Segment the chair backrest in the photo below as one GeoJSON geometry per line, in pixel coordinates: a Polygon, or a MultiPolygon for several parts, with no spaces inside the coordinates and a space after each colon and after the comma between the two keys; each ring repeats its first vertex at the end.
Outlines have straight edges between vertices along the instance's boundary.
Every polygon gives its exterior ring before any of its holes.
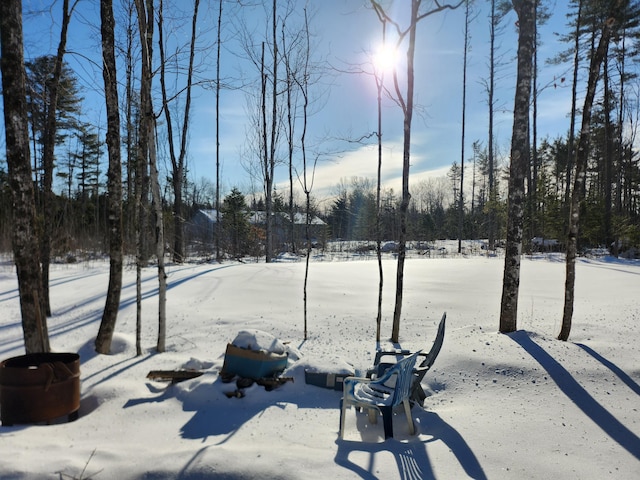
{"type": "Polygon", "coordinates": [[[444,312],[439,325],[436,337],[432,346],[429,352],[425,357],[425,358],[419,366],[428,369],[432,366],[442,347],[445,334],[446,312],[444,312]]]}
{"type": "Polygon", "coordinates": [[[395,376],[395,382],[392,403],[393,406],[400,404],[402,400],[409,397],[411,391],[413,379],[413,372],[418,358],[421,351],[417,352],[404,358],[389,368],[380,378],[371,383],[381,384],[385,385],[391,378],[395,376]]]}

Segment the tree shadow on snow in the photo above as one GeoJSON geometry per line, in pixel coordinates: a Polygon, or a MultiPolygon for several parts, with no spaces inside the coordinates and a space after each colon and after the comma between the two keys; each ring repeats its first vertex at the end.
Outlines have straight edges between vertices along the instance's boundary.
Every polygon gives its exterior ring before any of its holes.
{"type": "MultiPolygon", "coordinates": [[[[352,471],[362,479],[373,480],[378,478],[374,472],[377,468],[375,463],[384,461],[383,456],[393,455],[398,469],[399,477],[403,480],[428,480],[437,478],[428,454],[428,443],[443,442],[455,457],[469,478],[486,480],[486,475],[472,450],[462,436],[450,425],[435,413],[418,408],[414,408],[412,412],[418,433],[406,442],[393,439],[388,439],[381,443],[374,443],[363,441],[337,440],[338,450],[335,457],[335,462],[343,467],[352,471]],[[369,455],[368,463],[363,467],[362,453],[369,455]],[[359,458],[359,463],[350,460],[351,455],[359,458]]],[[[362,434],[369,428],[367,414],[363,412],[357,416],[358,430],[362,434]]],[[[398,432],[397,438],[403,438],[402,434],[398,432]]],[[[364,441],[367,435],[362,435],[364,441]]]]}
{"type": "Polygon", "coordinates": [[[607,359],[595,351],[591,348],[583,344],[577,343],[576,345],[582,349],[606,367],[613,373],[635,393],[640,396],[640,385],[633,380],[629,375],[612,362],[607,359]]]}
{"type": "Polygon", "coordinates": [[[541,365],[565,395],[610,437],[637,459],[640,460],[640,438],[619,421],[584,389],[563,366],[540,346],[532,340],[526,331],[519,331],[508,335],[541,365]]]}

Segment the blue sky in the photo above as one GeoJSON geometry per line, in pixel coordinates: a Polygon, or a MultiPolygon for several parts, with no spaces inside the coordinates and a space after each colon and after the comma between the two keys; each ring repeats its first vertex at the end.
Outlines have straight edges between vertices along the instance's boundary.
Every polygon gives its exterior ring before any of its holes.
{"type": "MultiPolygon", "coordinates": [[[[309,150],[323,152],[316,167],[313,194],[320,198],[331,196],[341,179],[348,181],[353,175],[376,180],[377,156],[375,147],[345,142],[344,138],[355,138],[374,131],[377,119],[375,82],[371,75],[339,72],[335,70],[370,69],[371,56],[381,41],[381,28],[377,17],[364,0],[317,0],[308,2],[315,14],[311,28],[314,33],[314,56],[335,69],[329,71],[314,88],[323,105],[309,120],[309,150]]],[[[462,66],[464,12],[461,8],[427,17],[418,27],[416,54],[416,102],[420,110],[413,116],[411,184],[431,176],[444,176],[454,161],[461,162],[462,66]]],[[[550,0],[552,18],[540,31],[540,85],[557,84],[558,88],[548,87],[539,96],[538,139],[562,135],[567,131],[570,106],[569,81],[561,85],[558,80],[567,75],[567,66],[548,66],[543,62],[557,50],[566,48],[553,33],[566,31],[566,2],[550,0]]],[[[72,21],[68,49],[74,51],[65,58],[79,75],[87,99],[85,112],[90,121],[105,129],[104,106],[99,94],[102,84],[101,72],[95,63],[99,58],[99,17],[95,3],[82,2],[72,21]]],[[[247,139],[250,128],[245,90],[224,89],[221,98],[221,184],[226,191],[236,186],[246,193],[260,184],[258,179],[251,180],[247,170],[247,139]]],[[[482,81],[488,78],[489,35],[488,2],[478,0],[471,29],[471,49],[468,60],[467,89],[466,160],[471,159],[471,144],[479,139],[486,146],[488,124],[487,97],[482,81]]],[[[215,182],[215,105],[212,91],[199,88],[194,91],[193,118],[190,134],[188,167],[193,181],[205,178],[215,182]]],[[[505,19],[497,42],[502,63],[497,80],[497,110],[495,128],[498,152],[507,159],[511,133],[517,35],[513,11],[505,19]]],[[[402,116],[398,107],[387,99],[383,108],[383,132],[384,144],[383,183],[399,192],[402,150],[402,116]]],[[[28,58],[45,53],[54,53],[60,31],[54,20],[60,7],[56,2],[53,15],[25,16],[25,54],[28,58]]],[[[258,72],[244,61],[232,37],[231,7],[225,4],[225,50],[221,66],[223,78],[248,80],[258,72]]],[[[211,41],[217,20],[217,1],[202,7],[199,25],[203,32],[203,44],[211,41]]],[[[203,55],[202,75],[214,78],[215,52],[211,50],[203,55]]],[[[409,2],[394,1],[393,15],[401,21],[409,2]]],[[[280,192],[286,190],[287,171],[283,165],[276,172],[280,192]]],[[[24,10],[36,10],[49,3],[40,0],[24,0],[24,10]]],[[[262,8],[254,8],[250,18],[259,26],[264,14],[262,8]]],[[[186,43],[189,33],[186,25],[175,34],[186,43]]]]}

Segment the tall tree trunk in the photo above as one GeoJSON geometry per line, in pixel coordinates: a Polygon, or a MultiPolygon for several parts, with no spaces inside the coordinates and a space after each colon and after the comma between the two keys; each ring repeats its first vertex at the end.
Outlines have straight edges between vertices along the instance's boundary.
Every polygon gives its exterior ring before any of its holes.
{"type": "Polygon", "coordinates": [[[149,156],[150,178],[151,190],[155,221],[154,230],[154,237],[157,261],[158,289],[158,334],[156,350],[163,353],[166,349],[166,303],[167,277],[165,269],[165,242],[163,221],[162,200],[160,192],[160,186],[157,162],[155,131],[155,120],[152,116],[149,123],[149,156]]]}
{"type": "Polygon", "coordinates": [[[261,59],[261,121],[262,143],[262,149],[261,149],[265,199],[265,260],[267,264],[271,261],[272,237],[272,224],[271,220],[272,202],[272,183],[273,179],[270,167],[269,156],[267,126],[267,76],[265,68],[265,42],[262,42],[261,59]]]}
{"type": "MultiPolygon", "coordinates": [[[[591,121],[592,109],[598,79],[600,72],[600,67],[607,52],[614,22],[613,15],[609,15],[602,27],[602,31],[596,51],[591,57],[587,87],[582,114],[582,124],[575,157],[576,171],[570,206],[569,227],[567,242],[565,292],[562,324],[558,339],[565,341],[569,338],[571,327],[575,294],[575,261],[577,254],[577,241],[579,230],[579,223],[580,205],[583,198],[583,193],[586,177],[589,141],[589,130],[591,121]]],[[[615,8],[620,8],[621,0],[612,1],[610,13],[613,13],[615,8]]]]}
{"type": "Polygon", "coordinates": [[[495,248],[496,227],[495,200],[496,192],[494,174],[495,170],[494,161],[494,105],[495,83],[495,45],[497,17],[496,12],[495,0],[491,0],[490,31],[490,54],[489,67],[488,106],[489,111],[488,140],[488,192],[489,200],[488,223],[488,250],[492,252],[495,248]]]}
{"type": "Polygon", "coordinates": [[[53,224],[55,216],[55,196],[52,189],[54,164],[54,150],[56,139],[56,119],[59,85],[62,72],[63,60],[66,47],[68,27],[72,11],[76,3],[69,10],[69,0],[64,0],[62,10],[62,21],[60,37],[54,66],[54,70],[49,87],[49,104],[44,132],[43,147],[43,190],[42,194],[43,200],[43,229],[41,241],[41,260],[43,291],[42,301],[47,315],[51,315],[49,292],[49,271],[51,256],[51,245],[53,233],[53,224]]]}
{"type": "Polygon", "coordinates": [[[617,132],[618,136],[616,162],[617,160],[618,170],[616,177],[616,192],[615,207],[616,213],[623,214],[623,189],[624,153],[625,148],[623,139],[624,133],[624,122],[626,98],[625,96],[626,88],[626,80],[625,57],[627,54],[626,44],[627,32],[626,28],[623,28],[621,36],[621,40],[619,60],[619,80],[620,84],[619,89],[620,90],[618,102],[617,132]]]}
{"type": "Polygon", "coordinates": [[[408,42],[406,58],[406,96],[401,92],[398,79],[397,70],[394,70],[394,84],[396,99],[403,112],[403,160],[402,183],[402,196],[400,206],[400,225],[396,280],[396,294],[391,337],[392,342],[398,342],[402,308],[403,294],[404,266],[406,254],[407,220],[410,199],[409,184],[409,178],[411,146],[411,129],[414,101],[414,68],[416,33],[418,22],[426,17],[441,11],[459,7],[465,0],[461,0],[457,5],[441,4],[437,1],[425,13],[420,13],[421,0],[411,0],[411,8],[408,27],[404,30],[400,29],[398,24],[390,18],[381,5],[375,0],[370,0],[371,4],[379,18],[393,24],[398,34],[397,48],[408,36],[408,42]]]}
{"type": "Polygon", "coordinates": [[[0,5],[0,68],[2,75],[2,90],[4,105],[4,117],[6,148],[6,156],[12,204],[12,242],[14,261],[16,266],[25,349],[26,353],[48,352],[50,348],[45,314],[41,301],[43,297],[36,231],[35,199],[30,160],[23,46],[22,19],[22,2],[18,0],[1,0],[0,5]]]}
{"type": "Polygon", "coordinates": [[[214,231],[214,235],[216,254],[216,260],[221,262],[220,243],[221,219],[220,214],[220,130],[219,126],[220,120],[220,68],[221,46],[221,27],[222,21],[223,1],[219,0],[219,6],[217,26],[216,66],[216,119],[216,194],[216,227],[214,231]]]}
{"type": "Polygon", "coordinates": [[[289,192],[289,200],[288,211],[290,220],[288,225],[289,247],[289,251],[295,254],[297,250],[295,230],[294,191],[294,162],[293,157],[294,153],[295,115],[295,108],[293,102],[293,86],[295,82],[294,75],[296,74],[291,65],[290,51],[287,50],[287,39],[283,22],[282,29],[282,43],[283,59],[285,70],[286,98],[286,108],[287,120],[286,124],[287,142],[287,156],[288,170],[289,192]]]}
{"type": "Polygon", "coordinates": [[[603,57],[603,76],[604,98],[603,102],[604,120],[604,140],[605,144],[604,165],[604,233],[605,247],[612,248],[613,255],[618,256],[617,242],[613,237],[612,230],[612,194],[613,172],[613,135],[611,117],[611,109],[613,105],[609,79],[609,67],[608,56],[603,57]]]}
{"type": "MultiPolygon", "coordinates": [[[[129,198],[134,200],[128,202],[129,218],[129,224],[133,234],[136,254],[136,355],[140,356],[143,352],[142,345],[142,269],[144,264],[143,241],[146,222],[145,208],[142,195],[143,183],[146,173],[147,143],[145,124],[145,115],[149,108],[144,103],[145,73],[141,74],[139,108],[139,118],[136,125],[138,129],[136,149],[131,144],[133,136],[133,126],[130,118],[132,109],[133,87],[132,83],[133,75],[133,64],[131,56],[131,48],[133,44],[133,28],[131,24],[128,38],[127,65],[127,130],[129,150],[129,168],[127,174],[129,198]]],[[[147,46],[150,41],[146,35],[147,27],[147,19],[143,0],[134,0],[138,25],[138,33],[141,45],[143,72],[147,61],[147,46]]]]}
{"type": "Polygon", "coordinates": [[[514,332],[517,328],[517,312],[522,246],[525,191],[525,180],[529,166],[529,109],[531,94],[535,24],[535,0],[513,0],[512,2],[518,16],[519,33],[518,38],[517,71],[517,79],[514,106],[514,115],[511,148],[511,161],[509,183],[507,233],[499,331],[503,333],[514,332]]]}
{"type": "Polygon", "coordinates": [[[532,97],[531,102],[532,106],[531,121],[531,139],[532,143],[531,152],[531,166],[527,169],[528,175],[528,187],[529,223],[530,227],[527,244],[530,250],[531,246],[531,238],[538,234],[536,225],[538,206],[537,193],[538,171],[537,136],[538,96],[538,33],[538,0],[534,1],[534,18],[533,22],[534,28],[534,45],[532,75],[532,97]]]}
{"type": "Polygon", "coordinates": [[[409,178],[411,143],[411,128],[414,98],[414,67],[416,34],[420,1],[412,0],[409,33],[409,40],[407,52],[407,89],[404,110],[403,135],[403,162],[402,185],[402,195],[400,205],[400,225],[396,280],[396,293],[391,341],[398,343],[403,299],[404,267],[406,252],[407,218],[410,199],[409,184],[409,178]]]}
{"type": "Polygon", "coordinates": [[[172,175],[172,183],[174,195],[173,216],[173,231],[174,235],[173,250],[173,261],[177,263],[184,263],[184,240],[183,235],[184,213],[184,201],[183,190],[185,178],[184,169],[179,167],[173,170],[172,175]]]}
{"type": "MultiPolygon", "coordinates": [[[[376,75],[377,97],[377,138],[378,156],[377,171],[376,194],[376,252],[378,268],[378,294],[376,324],[376,343],[379,344],[381,340],[382,306],[384,282],[384,273],[382,259],[382,236],[381,213],[381,193],[382,171],[383,158],[382,137],[382,95],[384,87],[384,69],[380,76],[376,75]]],[[[382,19],[383,25],[383,48],[386,48],[386,21],[382,19]]]]}
{"type": "Polygon", "coordinates": [[[118,314],[122,284],[123,252],[122,229],[122,199],[120,123],[114,43],[114,27],[115,23],[113,15],[112,0],[102,0],[100,4],[102,46],[103,66],[103,75],[107,116],[107,129],[106,140],[109,158],[108,179],[108,212],[110,267],[109,283],[106,301],[101,323],[95,343],[96,351],[102,354],[109,353],[118,314]]]}
{"type": "MultiPolygon", "coordinates": [[[[309,97],[308,93],[309,85],[309,61],[311,52],[310,45],[310,36],[307,12],[305,7],[304,12],[305,29],[304,31],[305,39],[304,60],[303,69],[299,78],[295,78],[303,98],[302,126],[302,130],[300,139],[303,169],[302,185],[306,200],[305,231],[305,235],[307,247],[306,251],[305,272],[303,290],[304,316],[304,339],[307,340],[308,336],[308,296],[307,292],[309,273],[310,258],[312,254],[312,243],[310,234],[311,214],[311,191],[313,184],[313,174],[315,171],[315,164],[311,175],[311,179],[308,178],[309,170],[307,161],[306,138],[308,122],[308,113],[309,97]]],[[[291,222],[293,225],[293,216],[291,222]]]]}
{"type": "MultiPolygon", "coordinates": [[[[374,64],[374,78],[376,83],[377,97],[377,155],[378,159],[377,166],[376,197],[376,253],[378,268],[378,294],[376,324],[376,342],[379,346],[381,339],[382,307],[384,280],[384,273],[382,259],[382,233],[381,210],[381,193],[382,171],[383,156],[382,131],[382,97],[384,88],[385,70],[385,65],[380,70],[376,70],[374,64]]],[[[387,48],[387,21],[376,8],[376,13],[382,25],[382,49],[384,52],[387,48]]]]}
{"type": "MultiPolygon", "coordinates": [[[[573,75],[572,80],[572,98],[570,118],[569,138],[568,138],[565,186],[565,198],[564,205],[567,214],[565,218],[569,218],[569,214],[571,194],[571,182],[573,178],[574,159],[575,129],[577,106],[577,88],[580,57],[579,53],[580,45],[580,33],[582,22],[582,0],[578,0],[578,11],[576,17],[576,23],[574,43],[573,75]]],[[[567,233],[569,227],[567,222],[567,233]]]]}
{"type": "Polygon", "coordinates": [[[141,104],[140,153],[139,160],[141,168],[146,171],[148,165],[150,176],[151,191],[155,222],[154,227],[154,242],[157,261],[158,287],[158,334],[156,350],[163,353],[166,349],[166,293],[167,287],[165,265],[165,247],[162,205],[157,164],[155,118],[153,112],[151,89],[152,84],[153,24],[154,13],[153,0],[146,0],[146,9],[141,0],[136,0],[136,6],[138,10],[140,37],[142,48],[142,65],[140,99],[141,104]]]}
{"type": "Polygon", "coordinates": [[[269,179],[270,179],[266,195],[266,218],[267,234],[266,245],[267,251],[266,258],[266,262],[270,262],[272,257],[273,249],[273,183],[276,159],[277,135],[277,104],[278,62],[277,29],[277,0],[273,0],[272,5],[272,32],[273,64],[272,95],[271,129],[269,155],[268,161],[269,179]]]}
{"type": "Polygon", "coordinates": [[[130,249],[132,245],[136,244],[138,237],[135,233],[139,223],[136,211],[140,202],[136,197],[135,184],[137,159],[134,142],[138,139],[135,130],[139,119],[134,123],[134,76],[133,72],[134,66],[133,50],[135,37],[134,12],[135,8],[134,1],[130,0],[126,5],[127,21],[126,27],[125,76],[125,91],[126,159],[126,180],[124,196],[126,200],[126,210],[124,214],[125,230],[124,236],[126,249],[130,249]]]}
{"type": "Polygon", "coordinates": [[[463,56],[463,79],[461,133],[461,166],[459,200],[458,223],[458,253],[462,253],[462,241],[464,226],[464,173],[465,151],[466,106],[467,59],[470,39],[469,32],[470,10],[470,2],[467,1],[465,7],[464,43],[463,56]]]}

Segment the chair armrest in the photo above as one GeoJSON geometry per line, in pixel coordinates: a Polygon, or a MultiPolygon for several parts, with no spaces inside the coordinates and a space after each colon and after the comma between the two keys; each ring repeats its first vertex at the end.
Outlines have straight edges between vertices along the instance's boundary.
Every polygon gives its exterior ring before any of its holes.
{"type": "Polygon", "coordinates": [[[368,383],[372,382],[372,379],[367,377],[363,377],[349,376],[350,377],[345,377],[343,381],[343,384],[350,383],[368,383]]]}
{"type": "MultiPolygon", "coordinates": [[[[399,350],[397,351],[382,351],[376,352],[374,363],[374,367],[376,367],[382,363],[389,365],[397,362],[399,357],[405,357],[409,356],[413,354],[413,352],[406,350],[399,350]],[[393,357],[395,361],[391,363],[382,361],[381,361],[385,357],[393,357]]],[[[427,357],[429,353],[419,352],[418,356],[423,357],[427,357]]]]}
{"type": "Polygon", "coordinates": [[[348,396],[352,396],[355,386],[359,383],[364,384],[368,384],[372,382],[371,378],[351,376],[344,378],[343,383],[343,398],[347,398],[348,396]]]}

